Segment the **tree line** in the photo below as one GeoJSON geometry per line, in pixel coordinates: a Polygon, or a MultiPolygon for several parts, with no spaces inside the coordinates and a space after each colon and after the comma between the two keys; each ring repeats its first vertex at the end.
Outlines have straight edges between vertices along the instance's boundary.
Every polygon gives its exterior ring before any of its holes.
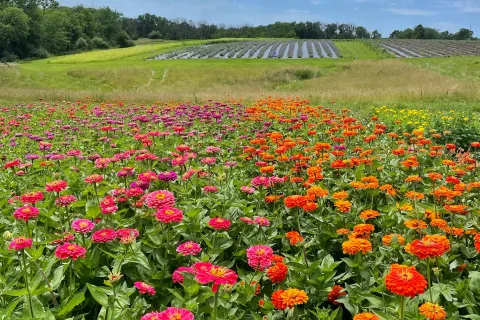
{"type": "Polygon", "coordinates": [[[461,28],[458,32],[454,33],[450,33],[449,31],[444,31],[442,32],[436,29],[425,27],[419,23],[414,29],[408,28],[404,30],[395,30],[390,34],[389,38],[396,39],[431,39],[454,40],[466,40],[473,39],[473,31],[469,29],[465,28],[461,28]]]}
{"type": "MultiPolygon", "coordinates": [[[[135,18],[126,17],[121,13],[108,7],[92,8],[81,6],[68,7],[62,6],[55,0],[0,0],[0,60],[9,61],[28,58],[42,58],[55,55],[97,49],[104,49],[114,47],[127,47],[135,45],[133,40],[144,38],[172,40],[232,38],[289,38],[312,39],[357,39],[382,38],[381,34],[376,30],[369,32],[365,27],[342,23],[298,22],[276,22],[272,24],[255,26],[233,26],[217,25],[204,22],[195,23],[194,21],[183,19],[170,19],[146,13],[135,18]]],[[[396,30],[389,36],[393,38],[444,39],[472,38],[472,33],[467,37],[462,29],[454,35],[418,25],[415,29],[396,30]]]]}

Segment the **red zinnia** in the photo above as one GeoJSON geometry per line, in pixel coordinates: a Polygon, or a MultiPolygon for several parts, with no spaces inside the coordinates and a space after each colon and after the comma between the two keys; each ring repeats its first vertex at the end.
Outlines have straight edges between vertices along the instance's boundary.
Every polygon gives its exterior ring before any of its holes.
{"type": "Polygon", "coordinates": [[[422,274],[417,272],[414,266],[409,267],[404,265],[392,264],[390,271],[386,276],[385,280],[386,288],[392,292],[399,295],[412,298],[419,294],[424,293],[427,287],[427,282],[422,274]]]}
{"type": "Polygon", "coordinates": [[[84,258],[87,250],[84,248],[75,244],[70,243],[66,242],[65,244],[58,246],[55,252],[55,256],[63,260],[70,258],[74,259],[72,260],[77,260],[79,257],[84,258]]]}
{"type": "Polygon", "coordinates": [[[92,234],[92,241],[96,243],[103,243],[110,242],[116,239],[117,238],[117,234],[115,230],[111,229],[102,229],[97,231],[92,234]]]}
{"type": "Polygon", "coordinates": [[[57,180],[47,183],[45,186],[47,192],[61,192],[67,188],[67,182],[63,180],[57,180]]]}

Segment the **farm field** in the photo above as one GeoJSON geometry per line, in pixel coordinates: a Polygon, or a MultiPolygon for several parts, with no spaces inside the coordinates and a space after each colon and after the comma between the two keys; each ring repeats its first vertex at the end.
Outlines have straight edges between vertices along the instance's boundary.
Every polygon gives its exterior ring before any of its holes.
{"type": "Polygon", "coordinates": [[[2,210],[0,262],[0,319],[31,319],[225,319],[365,319],[382,320],[469,319],[480,312],[478,253],[480,249],[478,210],[478,157],[480,129],[479,117],[466,117],[462,111],[431,112],[425,109],[370,108],[367,112],[318,106],[305,99],[264,98],[249,103],[240,100],[151,104],[89,101],[18,104],[1,108],[2,144],[0,187],[5,195],[0,201],[2,210]]]}
{"type": "Polygon", "coordinates": [[[156,60],[179,59],[206,59],[210,58],[229,59],[240,58],[245,59],[249,58],[268,59],[276,58],[281,59],[296,59],[319,58],[341,58],[342,54],[333,41],[329,40],[314,40],[308,39],[306,40],[294,40],[286,41],[282,40],[274,41],[239,41],[195,46],[166,53],[155,57],[156,60]]]}
{"type": "Polygon", "coordinates": [[[125,99],[129,101],[199,101],[211,99],[240,98],[251,101],[268,96],[303,96],[317,103],[328,104],[333,100],[339,105],[348,106],[353,103],[359,106],[383,105],[443,107],[447,104],[469,109],[476,109],[471,102],[479,98],[479,65],[475,57],[404,59],[387,58],[381,51],[357,41],[337,41],[336,45],[345,55],[340,59],[194,59],[146,60],[158,55],[191,45],[198,46],[197,42],[179,42],[153,43],[131,48],[91,52],[22,63],[18,65],[0,67],[0,78],[2,82],[0,101],[8,103],[37,101],[41,98],[52,101],[81,100],[90,97],[102,100],[125,99]]]}
{"type": "Polygon", "coordinates": [[[378,47],[383,49],[390,54],[398,58],[438,57],[465,56],[480,56],[480,41],[463,41],[441,40],[417,40],[383,39],[375,42],[378,47]]]}

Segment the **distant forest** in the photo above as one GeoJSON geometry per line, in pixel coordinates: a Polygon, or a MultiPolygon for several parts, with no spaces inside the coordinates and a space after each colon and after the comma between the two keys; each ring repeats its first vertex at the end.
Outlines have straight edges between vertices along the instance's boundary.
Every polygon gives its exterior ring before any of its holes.
{"type": "MultiPolygon", "coordinates": [[[[251,26],[227,26],[177,19],[171,20],[147,13],[134,18],[127,17],[109,7],[89,8],[81,6],[70,7],[60,6],[56,0],[0,0],[0,60],[7,61],[29,58],[42,58],[54,55],[98,49],[135,46],[134,40],[144,38],[172,40],[232,38],[285,38],[316,39],[352,39],[383,38],[377,30],[369,32],[365,27],[342,23],[300,22],[277,22],[269,25],[251,26]]],[[[396,30],[390,34],[390,38],[407,39],[472,39],[473,31],[463,28],[454,34],[418,25],[414,29],[396,30]]]]}

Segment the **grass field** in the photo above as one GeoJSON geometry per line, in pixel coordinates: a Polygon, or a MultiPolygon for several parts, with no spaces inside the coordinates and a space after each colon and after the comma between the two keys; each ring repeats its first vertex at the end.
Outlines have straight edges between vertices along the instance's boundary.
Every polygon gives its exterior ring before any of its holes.
{"type": "Polygon", "coordinates": [[[416,105],[467,105],[480,98],[480,58],[442,58],[401,60],[381,57],[377,52],[360,42],[335,42],[346,57],[338,60],[326,59],[303,59],[297,60],[231,59],[151,61],[145,59],[180,46],[198,44],[202,41],[168,42],[154,42],[130,48],[99,51],[27,62],[11,67],[0,67],[0,79],[1,83],[0,102],[34,101],[40,98],[47,100],[60,100],[83,99],[88,96],[103,99],[125,99],[131,101],[225,99],[232,98],[254,99],[263,96],[303,96],[319,103],[325,103],[335,100],[342,105],[354,104],[359,105],[403,104],[416,105]]]}

